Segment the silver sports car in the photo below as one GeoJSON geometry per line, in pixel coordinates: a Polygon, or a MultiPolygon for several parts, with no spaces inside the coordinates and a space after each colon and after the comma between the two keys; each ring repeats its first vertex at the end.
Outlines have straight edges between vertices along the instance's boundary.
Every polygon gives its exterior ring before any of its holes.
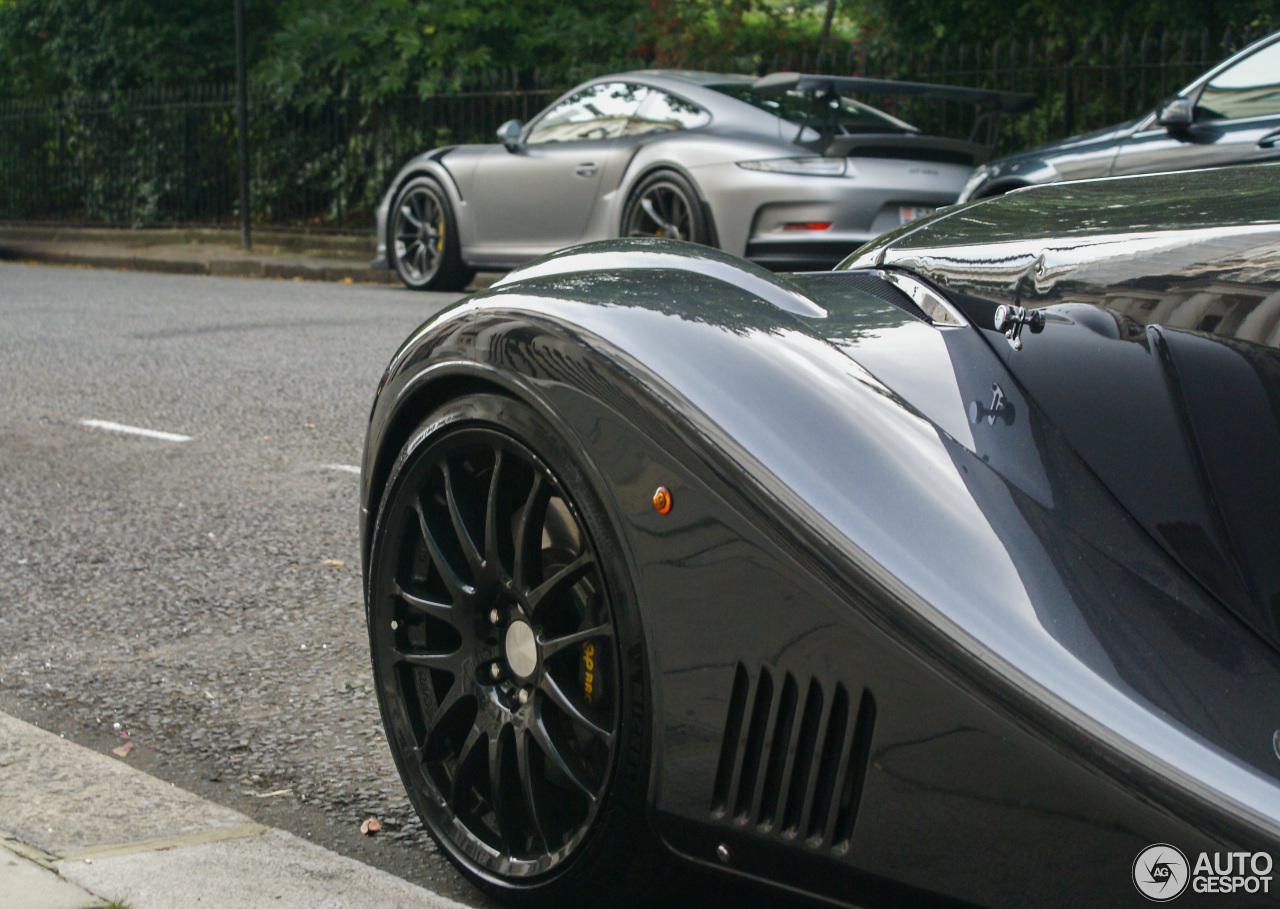
{"type": "Polygon", "coordinates": [[[659,236],[710,245],[774,268],[826,268],[883,231],[955,201],[973,168],[987,159],[1001,115],[1035,102],[1033,96],[908,82],[777,73],[762,78],[683,71],[642,71],[599,77],[571,90],[526,124],[511,120],[498,129],[499,144],[440,147],[412,159],[395,178],[377,212],[378,255],[372,266],[395,269],[405,284],[414,289],[460,290],[478,269],[502,270],[577,242],[623,236],[659,236]],[[846,94],[884,93],[965,102],[980,109],[967,141],[925,135],[912,125],[846,94]]]}

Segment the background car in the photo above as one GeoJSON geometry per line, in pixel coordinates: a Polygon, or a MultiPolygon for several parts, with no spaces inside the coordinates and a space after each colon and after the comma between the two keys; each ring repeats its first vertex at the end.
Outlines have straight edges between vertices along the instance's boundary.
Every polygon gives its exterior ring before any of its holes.
{"type": "Polygon", "coordinates": [[[410,161],[394,179],[377,213],[378,254],[373,266],[394,268],[408,287],[460,290],[477,269],[502,270],[579,241],[622,236],[654,236],[698,242],[775,267],[828,267],[876,234],[955,200],[974,164],[989,158],[989,145],[922,135],[915,127],[878,109],[839,94],[837,89],[914,95],[976,104],[988,114],[1024,107],[1033,97],[947,86],[778,74],[761,78],[684,71],[653,71],[604,76],[573,89],[524,126],[513,120],[498,129],[502,144],[453,146],[430,151],[410,161]]]}
{"type": "Polygon", "coordinates": [[[996,195],[1024,186],[1057,181],[1191,169],[1270,160],[1280,156],[1280,32],[1256,42],[1200,78],[1157,109],[1127,123],[1052,143],[1002,158],[978,167],[965,185],[960,202],[996,195]]]}
{"type": "MultiPolygon", "coordinates": [[[[419,328],[389,362],[372,411],[362,469],[362,548],[374,674],[389,744],[413,804],[445,853],[478,884],[514,903],[615,905],[657,881],[666,855],[849,906],[1129,907],[1141,902],[1133,858],[1153,844],[1173,844],[1187,855],[1280,850],[1280,522],[1280,166],[1261,166],[1038,187],[942,212],[884,235],[832,272],[779,276],[710,248],[656,239],[605,241],[565,250],[525,266],[419,328]]],[[[1233,906],[1271,905],[1274,892],[1233,893],[1233,906]]]]}

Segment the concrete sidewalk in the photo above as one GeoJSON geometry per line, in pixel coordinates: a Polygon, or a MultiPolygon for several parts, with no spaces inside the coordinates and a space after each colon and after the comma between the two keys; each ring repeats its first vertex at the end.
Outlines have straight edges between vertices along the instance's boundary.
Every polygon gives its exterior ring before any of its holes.
{"type": "Polygon", "coordinates": [[[170,909],[193,906],[251,909],[302,906],[314,909],[378,905],[406,909],[467,909],[463,905],[277,829],[268,828],[239,813],[214,804],[132,768],[120,760],[90,750],[0,712],[0,909],[86,909],[116,901],[132,909],[170,909]]]}
{"type": "Polygon", "coordinates": [[[175,229],[135,230],[104,228],[70,228],[0,225],[0,260],[190,274],[389,284],[400,284],[393,271],[368,267],[376,248],[372,229],[365,235],[329,235],[262,231],[255,233],[253,250],[242,249],[237,231],[210,229],[175,229]]]}

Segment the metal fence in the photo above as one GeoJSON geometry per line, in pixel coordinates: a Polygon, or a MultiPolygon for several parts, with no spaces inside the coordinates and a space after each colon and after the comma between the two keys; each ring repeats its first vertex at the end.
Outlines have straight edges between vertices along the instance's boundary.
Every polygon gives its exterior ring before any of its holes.
{"type": "MultiPolygon", "coordinates": [[[[127,226],[178,225],[233,225],[237,218],[234,93],[230,85],[147,91],[112,97],[70,97],[0,101],[0,221],[127,226]]],[[[255,225],[326,231],[367,231],[371,214],[393,173],[413,154],[441,143],[489,141],[502,120],[528,118],[581,78],[637,66],[595,66],[552,81],[538,73],[494,72],[462,76],[459,90],[425,97],[403,96],[373,101],[336,95],[320,105],[300,106],[258,90],[249,94],[250,214],[255,225]]],[[[1076,46],[1042,39],[1001,41],[982,47],[946,46],[932,53],[886,47],[854,47],[784,58],[741,57],[680,62],[686,68],[759,73],[782,69],[907,79],[1036,92],[1040,104],[1006,123],[998,150],[1006,152],[1140,115],[1253,37],[1203,32],[1106,38],[1076,46]]],[[[956,105],[880,97],[868,100],[932,133],[965,136],[973,123],[973,112],[956,105]]]]}

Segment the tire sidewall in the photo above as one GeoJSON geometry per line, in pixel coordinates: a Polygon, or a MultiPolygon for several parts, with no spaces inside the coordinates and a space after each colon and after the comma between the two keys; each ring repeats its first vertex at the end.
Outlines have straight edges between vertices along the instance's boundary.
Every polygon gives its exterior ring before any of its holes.
{"type": "Polygon", "coordinates": [[[608,864],[612,854],[625,850],[643,819],[649,762],[651,718],[645,653],[636,601],[617,536],[597,494],[566,440],[547,420],[522,401],[496,394],[474,394],[446,403],[428,416],[405,444],[391,470],[380,505],[372,541],[367,609],[375,684],[381,715],[395,761],[412,803],[436,843],[469,878],[484,889],[528,905],[551,904],[585,895],[583,871],[589,867],[593,881],[598,887],[601,862],[608,864]],[[566,860],[540,877],[516,880],[503,878],[473,861],[455,840],[434,824],[425,770],[409,766],[392,740],[393,730],[406,727],[405,709],[388,672],[379,672],[379,646],[374,623],[380,619],[376,599],[387,595],[379,589],[387,558],[396,558],[397,541],[386,538],[399,524],[391,518],[396,500],[420,472],[418,468],[453,431],[474,426],[494,429],[516,439],[544,463],[572,501],[568,503],[594,544],[617,633],[619,678],[619,742],[604,791],[604,801],[583,840],[566,860]]]}

